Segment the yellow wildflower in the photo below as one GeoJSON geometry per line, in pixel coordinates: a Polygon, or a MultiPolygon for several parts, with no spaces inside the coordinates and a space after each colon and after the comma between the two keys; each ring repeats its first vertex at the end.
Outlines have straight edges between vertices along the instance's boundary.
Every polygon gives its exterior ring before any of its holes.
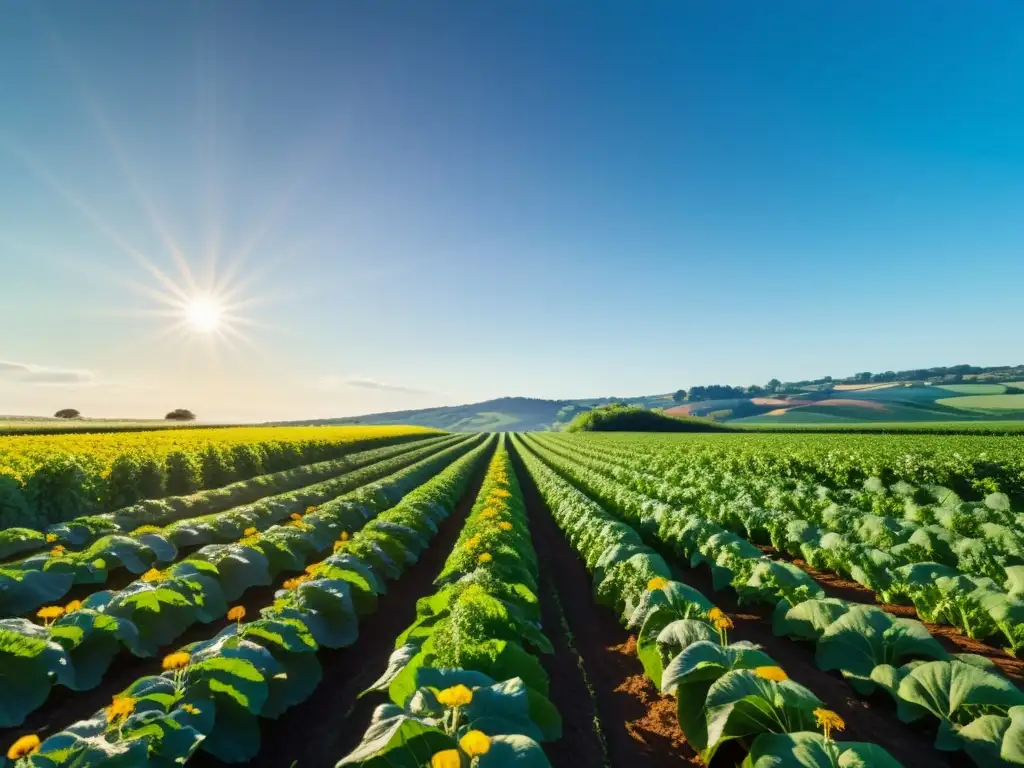
{"type": "Polygon", "coordinates": [[[246,613],[246,608],[242,605],[238,605],[229,609],[225,617],[230,621],[236,621],[240,623],[245,617],[246,613]]]}
{"type": "Polygon", "coordinates": [[[339,536],[339,540],[343,542],[349,541],[350,537],[350,536],[349,532],[345,531],[343,531],[339,536]]]}
{"type": "Polygon", "coordinates": [[[69,614],[82,608],[82,601],[78,600],[71,600],[64,608],[65,614],[69,614]]]}
{"type": "Polygon", "coordinates": [[[170,654],[164,657],[162,664],[162,668],[166,671],[175,671],[186,668],[190,662],[190,653],[179,651],[170,654]]]}
{"type": "Polygon", "coordinates": [[[665,588],[669,583],[669,581],[663,577],[655,577],[650,579],[647,585],[647,591],[653,591],[665,588]]]}
{"type": "Polygon", "coordinates": [[[511,492],[505,489],[501,488],[497,488],[492,490],[490,495],[500,498],[508,498],[512,496],[511,492]]]}
{"type": "Polygon", "coordinates": [[[35,753],[39,749],[41,742],[37,735],[31,734],[22,737],[15,741],[9,749],[6,756],[10,760],[17,760],[35,753]]]}
{"type": "Polygon", "coordinates": [[[334,542],[333,547],[333,553],[337,554],[337,553],[343,549],[345,542],[340,540],[334,542]]]}
{"type": "Polygon", "coordinates": [[[307,506],[305,510],[305,514],[309,514],[317,511],[318,507],[314,505],[307,506]]]}
{"type": "Polygon", "coordinates": [[[64,546],[58,544],[51,549],[49,553],[51,557],[59,557],[64,555],[66,550],[64,546]]]}
{"type": "Polygon", "coordinates": [[[478,560],[478,565],[483,565],[492,561],[492,555],[486,552],[479,555],[478,560]]]}
{"type": "Polygon", "coordinates": [[[461,757],[457,749],[449,749],[437,753],[432,756],[430,766],[432,768],[461,768],[461,757]]]}
{"type": "Polygon", "coordinates": [[[499,523],[499,528],[504,531],[510,531],[513,529],[513,525],[510,522],[504,521],[499,523]]]}
{"type": "Polygon", "coordinates": [[[311,580],[311,576],[308,574],[304,574],[287,580],[282,584],[282,588],[288,590],[293,590],[302,584],[311,580]]]}
{"type": "Polygon", "coordinates": [[[757,676],[763,679],[775,682],[781,682],[789,679],[787,674],[780,666],[758,666],[754,671],[757,676]]]}
{"type": "Polygon", "coordinates": [[[180,708],[187,713],[191,715],[198,715],[202,712],[199,708],[189,703],[183,703],[180,708]]]}
{"type": "Polygon", "coordinates": [[[129,696],[118,696],[114,695],[111,705],[105,708],[107,723],[110,724],[118,720],[125,719],[135,711],[136,699],[129,696]]]}
{"type": "Polygon", "coordinates": [[[57,535],[53,533],[48,533],[45,537],[45,542],[48,544],[52,544],[57,541],[57,535]]]}
{"type": "Polygon", "coordinates": [[[143,582],[150,583],[154,583],[162,581],[166,579],[166,574],[156,568],[151,568],[142,575],[143,582]]]}
{"type": "Polygon", "coordinates": [[[306,567],[305,573],[315,578],[322,571],[324,567],[324,563],[320,562],[306,567]]]}
{"type": "Polygon", "coordinates": [[[716,630],[733,629],[734,624],[730,617],[724,614],[723,614],[716,618],[713,623],[716,630]]]}
{"type": "Polygon", "coordinates": [[[249,527],[244,530],[244,536],[249,537],[257,535],[259,533],[257,527],[249,527]]]}
{"type": "Polygon", "coordinates": [[[478,730],[470,730],[461,738],[459,744],[463,751],[472,758],[486,753],[490,750],[491,740],[487,735],[478,730]]]}
{"type": "Polygon", "coordinates": [[[451,708],[468,705],[472,700],[473,695],[471,690],[464,685],[460,684],[442,690],[437,695],[437,699],[443,706],[451,708]]]}
{"type": "Polygon", "coordinates": [[[714,607],[709,610],[707,614],[707,618],[713,622],[726,615],[719,607],[714,607]]]}
{"type": "Polygon", "coordinates": [[[831,734],[832,730],[841,731],[845,730],[845,722],[838,714],[833,711],[822,708],[816,708],[813,713],[819,726],[823,728],[824,737],[826,740],[831,739],[831,734]]]}
{"type": "Polygon", "coordinates": [[[297,513],[291,513],[289,516],[291,520],[295,521],[299,521],[303,518],[301,514],[296,512],[297,513]]]}
{"type": "Polygon", "coordinates": [[[42,619],[47,622],[52,621],[64,615],[65,609],[60,606],[46,606],[37,611],[37,617],[42,619]]]}

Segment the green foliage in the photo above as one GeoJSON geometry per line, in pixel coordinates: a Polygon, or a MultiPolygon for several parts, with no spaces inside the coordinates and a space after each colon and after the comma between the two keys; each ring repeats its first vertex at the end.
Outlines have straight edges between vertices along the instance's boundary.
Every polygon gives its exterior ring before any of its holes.
{"type": "Polygon", "coordinates": [[[659,412],[635,406],[611,405],[591,410],[576,416],[565,431],[571,432],[608,431],[649,432],[701,432],[718,431],[725,429],[709,421],[692,417],[672,417],[659,412]]]}

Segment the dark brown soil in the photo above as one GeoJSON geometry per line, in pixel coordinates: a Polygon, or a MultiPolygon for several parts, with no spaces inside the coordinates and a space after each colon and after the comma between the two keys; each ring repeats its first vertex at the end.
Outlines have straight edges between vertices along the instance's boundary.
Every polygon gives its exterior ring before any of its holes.
{"type": "MultiPolygon", "coordinates": [[[[514,450],[513,459],[530,518],[533,541],[542,565],[542,577],[555,585],[561,598],[565,620],[578,655],[576,666],[585,672],[586,693],[570,674],[552,678],[552,697],[567,726],[562,740],[543,745],[554,768],[579,768],[602,765],[625,768],[636,766],[680,766],[694,763],[696,756],[688,746],[675,718],[675,700],[660,695],[644,675],[629,634],[619,624],[613,612],[593,602],[591,577],[559,529],[514,450]],[[606,750],[602,754],[593,721],[594,701],[606,750]],[[571,686],[571,692],[558,689],[571,686]]],[[[550,637],[558,631],[545,622],[545,630],[550,637]]]]}
{"type": "MultiPolygon", "coordinates": [[[[845,579],[836,574],[814,568],[801,559],[791,557],[769,546],[760,546],[761,550],[767,555],[790,562],[805,572],[821,585],[827,595],[854,603],[876,605],[887,612],[900,617],[920,620],[916,610],[912,605],[891,604],[878,602],[876,594],[859,583],[845,579]]],[[[951,653],[970,653],[983,656],[993,661],[1002,673],[1019,684],[1024,682],[1024,660],[1010,656],[1005,650],[993,644],[970,638],[954,626],[922,622],[933,636],[951,653]]]]}
{"type": "MultiPolygon", "coordinates": [[[[466,493],[417,563],[405,571],[400,579],[388,585],[388,593],[380,597],[377,611],[361,619],[357,643],[344,649],[320,649],[318,656],[323,668],[323,680],[310,699],[284,713],[278,720],[260,720],[262,743],[258,756],[247,765],[280,768],[325,768],[333,765],[358,745],[376,707],[388,700],[385,693],[371,694],[357,700],[357,695],[375,681],[386,667],[396,637],[414,621],[416,601],[436,591],[433,582],[451,551],[482,484],[486,467],[485,461],[466,493]]],[[[192,766],[219,766],[223,764],[201,752],[188,762],[192,766]]]]}

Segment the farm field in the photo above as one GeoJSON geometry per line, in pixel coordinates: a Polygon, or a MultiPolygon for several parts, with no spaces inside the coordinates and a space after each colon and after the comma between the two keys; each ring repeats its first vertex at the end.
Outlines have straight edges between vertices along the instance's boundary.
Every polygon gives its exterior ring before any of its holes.
{"type": "MultiPolygon", "coordinates": [[[[370,433],[364,428],[335,428],[346,453],[179,496],[151,498],[29,529],[0,531],[0,731],[10,748],[7,764],[21,766],[402,766],[731,766],[1024,766],[1020,745],[1024,693],[1024,437],[979,435],[523,433],[509,434],[370,433]]],[[[266,430],[253,429],[250,444],[274,443],[266,430]]]]}

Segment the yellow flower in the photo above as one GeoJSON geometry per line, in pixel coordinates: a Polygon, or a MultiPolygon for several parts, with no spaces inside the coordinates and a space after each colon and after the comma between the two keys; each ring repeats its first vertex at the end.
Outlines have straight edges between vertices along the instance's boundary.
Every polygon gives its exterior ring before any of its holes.
{"type": "Polygon", "coordinates": [[[282,585],[283,589],[289,590],[293,590],[302,584],[311,580],[311,576],[307,574],[304,574],[284,581],[282,585]]]}
{"type": "Polygon", "coordinates": [[[170,654],[164,657],[162,664],[162,668],[166,671],[175,671],[186,668],[190,662],[190,653],[179,651],[170,654]]]}
{"type": "Polygon", "coordinates": [[[480,513],[480,517],[484,519],[490,519],[498,517],[498,512],[493,509],[486,509],[480,513]]]}
{"type": "Polygon", "coordinates": [[[478,546],[480,542],[480,538],[479,534],[473,536],[467,540],[466,545],[469,548],[474,548],[478,546]]]}
{"type": "Polygon", "coordinates": [[[199,715],[201,711],[199,708],[189,703],[184,703],[180,708],[187,713],[191,715],[199,715]]]}
{"type": "Polygon", "coordinates": [[[668,580],[662,577],[655,577],[650,579],[647,585],[647,591],[653,591],[665,588],[669,584],[668,580]]]}
{"type": "Polygon", "coordinates": [[[245,618],[246,612],[246,608],[242,605],[232,607],[227,613],[226,618],[230,621],[235,621],[240,622],[245,618]]]}
{"type": "Polygon", "coordinates": [[[432,756],[430,764],[431,768],[461,768],[461,757],[457,749],[450,749],[437,753],[432,756]]]}
{"type": "Polygon", "coordinates": [[[512,494],[507,489],[497,488],[492,490],[490,495],[500,498],[509,498],[512,494]]]}
{"type": "Polygon", "coordinates": [[[49,622],[61,617],[65,613],[65,609],[60,606],[47,606],[37,610],[37,617],[49,622]]]}
{"type": "Polygon", "coordinates": [[[312,564],[305,569],[305,573],[312,577],[316,577],[324,568],[324,563],[321,562],[312,564]]]}
{"type": "Polygon", "coordinates": [[[247,537],[255,536],[259,533],[257,527],[249,527],[244,530],[244,536],[247,537]]]}
{"type": "Polygon", "coordinates": [[[732,629],[734,625],[733,621],[726,615],[722,614],[717,618],[713,622],[715,629],[719,630],[728,629],[732,629]]]}
{"type": "Polygon", "coordinates": [[[162,581],[166,579],[166,574],[156,568],[151,568],[142,575],[142,580],[147,583],[154,583],[162,581]]]}
{"type": "Polygon", "coordinates": [[[299,513],[291,513],[289,517],[290,517],[290,519],[295,521],[299,521],[302,519],[302,515],[299,513]]]}
{"type": "Polygon", "coordinates": [[[65,555],[65,546],[57,544],[50,551],[50,557],[59,557],[65,555]]]}
{"type": "Polygon", "coordinates": [[[314,505],[307,506],[305,510],[305,514],[309,514],[317,511],[318,507],[314,505]]]}
{"type": "Polygon", "coordinates": [[[438,693],[437,698],[442,705],[449,708],[467,705],[472,701],[473,694],[469,688],[461,684],[459,684],[443,690],[438,693]]]}
{"type": "Polygon", "coordinates": [[[57,541],[57,535],[53,533],[48,533],[45,537],[45,541],[47,544],[51,544],[57,541]]]}
{"type": "Polygon", "coordinates": [[[41,743],[39,737],[34,734],[30,734],[22,737],[15,741],[8,751],[6,756],[10,760],[16,760],[31,755],[39,749],[41,743]]]}
{"type": "Polygon", "coordinates": [[[787,674],[781,667],[775,666],[761,666],[755,668],[754,672],[759,677],[766,680],[777,682],[781,682],[789,679],[787,674]]]}
{"type": "Polygon", "coordinates": [[[461,738],[459,744],[463,751],[472,758],[486,753],[490,750],[491,741],[489,737],[481,731],[475,730],[470,730],[461,738]]]}
{"type": "Polygon", "coordinates": [[[121,719],[126,718],[134,712],[136,700],[129,696],[114,696],[111,705],[105,708],[107,723],[109,724],[121,719]]]}
{"type": "Polygon", "coordinates": [[[82,601],[78,600],[71,600],[64,608],[65,614],[69,614],[82,608],[82,601]]]}
{"type": "Polygon", "coordinates": [[[350,536],[349,532],[345,531],[344,531],[339,535],[339,540],[343,542],[349,541],[350,537],[350,536]]]}
{"type": "Polygon", "coordinates": [[[707,618],[713,622],[725,616],[724,612],[718,607],[713,607],[708,611],[707,618]]]}
{"type": "Polygon", "coordinates": [[[813,712],[818,724],[823,730],[825,739],[830,739],[832,730],[841,731],[845,730],[845,722],[836,712],[822,708],[817,708],[813,712]]]}
{"type": "Polygon", "coordinates": [[[334,542],[333,547],[333,553],[337,554],[341,550],[344,548],[345,542],[341,540],[334,542]]]}
{"type": "Polygon", "coordinates": [[[504,531],[510,531],[513,529],[513,525],[510,522],[504,521],[499,523],[499,528],[504,531]]]}
{"type": "Polygon", "coordinates": [[[479,555],[478,560],[478,565],[483,565],[492,561],[492,555],[486,552],[479,555]]]}

